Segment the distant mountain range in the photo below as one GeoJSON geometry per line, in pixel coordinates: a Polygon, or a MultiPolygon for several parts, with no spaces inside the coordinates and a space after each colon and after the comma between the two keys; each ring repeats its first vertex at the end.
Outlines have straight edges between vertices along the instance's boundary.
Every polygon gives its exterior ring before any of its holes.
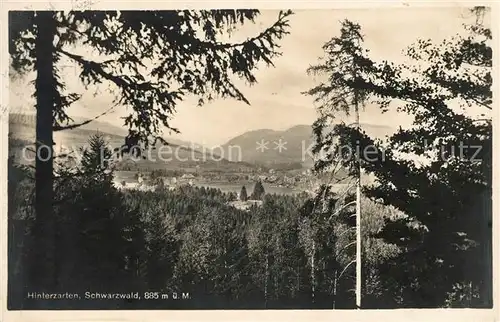
{"type": "MultiPolygon", "coordinates": [[[[56,144],[73,145],[73,144],[80,145],[87,143],[90,134],[101,133],[108,137],[111,145],[124,144],[124,138],[127,134],[127,130],[124,128],[110,124],[110,123],[97,120],[94,120],[75,129],[55,132],[54,137],[56,144]],[[115,144],[115,140],[120,141],[115,144]]],[[[17,138],[23,138],[30,141],[34,140],[35,134],[35,130],[36,118],[34,114],[25,114],[9,113],[9,132],[17,138]]],[[[167,141],[171,144],[176,145],[187,146],[201,146],[197,144],[180,140],[173,138],[167,138],[167,141]]],[[[74,117],[70,124],[84,123],[90,119],[80,117],[74,117]]]]}
{"type": "MultiPolygon", "coordinates": [[[[242,162],[231,162],[211,153],[209,149],[204,148],[198,144],[168,137],[164,139],[170,144],[160,149],[160,144],[154,149],[147,151],[146,158],[134,161],[129,158],[124,158],[121,165],[135,169],[147,170],[162,169],[176,169],[183,168],[187,169],[199,167],[208,170],[213,170],[241,171],[255,168],[255,166],[242,162]]],[[[96,120],[75,129],[54,132],[55,148],[56,152],[62,149],[74,150],[87,145],[89,137],[93,134],[101,133],[113,148],[119,147],[125,142],[126,130],[110,124],[96,120]]],[[[18,114],[9,114],[9,128],[10,140],[13,144],[9,153],[16,155],[18,160],[22,162],[20,153],[22,146],[33,145],[35,138],[35,128],[36,120],[34,115],[18,114]]],[[[72,123],[81,123],[87,120],[83,118],[74,118],[72,123]]]]}
{"type": "MultiPolygon", "coordinates": [[[[292,168],[308,167],[312,165],[312,160],[309,152],[312,147],[313,140],[312,129],[311,125],[297,125],[282,131],[264,129],[249,131],[235,137],[224,144],[218,150],[211,150],[198,144],[167,137],[165,138],[170,147],[163,151],[164,158],[171,157],[172,160],[165,162],[158,160],[158,149],[152,151],[150,159],[138,161],[140,168],[180,168],[200,166],[204,168],[225,169],[255,168],[262,166],[270,168],[279,168],[289,164],[292,168]],[[169,152],[177,155],[168,155],[169,152]]],[[[56,146],[70,148],[85,146],[88,142],[89,136],[98,132],[103,134],[112,147],[120,147],[124,142],[127,130],[102,121],[96,120],[75,129],[55,132],[54,137],[56,146]]],[[[35,115],[19,114],[10,113],[9,118],[9,131],[11,138],[30,143],[34,142],[35,134],[35,115]]],[[[362,128],[372,137],[383,137],[394,132],[393,128],[386,126],[367,124],[362,124],[362,128]]],[[[74,123],[81,123],[88,120],[83,118],[74,118],[74,123]]]]}

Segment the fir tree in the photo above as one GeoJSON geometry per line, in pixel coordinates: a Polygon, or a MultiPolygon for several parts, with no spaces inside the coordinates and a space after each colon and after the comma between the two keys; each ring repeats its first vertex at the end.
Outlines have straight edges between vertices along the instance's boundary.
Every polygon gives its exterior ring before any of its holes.
{"type": "Polygon", "coordinates": [[[36,70],[35,91],[37,115],[36,125],[36,149],[40,152],[36,160],[36,222],[34,232],[37,251],[34,250],[32,280],[39,291],[49,291],[56,285],[55,252],[55,219],[53,215],[53,132],[75,128],[84,124],[75,124],[67,113],[67,107],[82,97],[80,93],[65,93],[65,86],[58,66],[63,58],[73,62],[81,68],[78,77],[85,86],[111,83],[116,91],[116,105],[131,108],[123,124],[130,130],[121,151],[136,154],[140,153],[139,144],[149,145],[161,139],[161,127],[178,131],[169,124],[177,103],[190,94],[199,98],[200,105],[217,97],[234,98],[249,103],[241,91],[233,84],[234,75],[252,83],[257,81],[252,72],[260,61],[272,66],[272,59],[279,55],[276,42],[287,33],[289,11],[280,13],[276,22],[259,34],[240,43],[223,43],[219,41],[220,34],[254,20],[260,13],[256,10],[222,10],[200,11],[179,10],[175,11],[77,11],[65,12],[43,11],[9,11],[9,51],[14,69],[20,72],[36,70]],[[93,60],[71,52],[75,44],[83,44],[106,58],[93,60]]]}
{"type": "Polygon", "coordinates": [[[123,290],[128,286],[122,282],[126,280],[133,286],[138,278],[136,269],[131,269],[135,264],[135,259],[139,257],[140,249],[145,247],[137,214],[126,207],[119,191],[113,187],[111,165],[102,161],[103,155],[111,156],[111,150],[106,148],[106,143],[100,134],[89,137],[89,146],[83,150],[83,156],[79,173],[70,172],[66,177],[61,172],[57,179],[58,183],[55,192],[57,198],[55,207],[57,231],[55,242],[59,245],[56,257],[56,262],[58,269],[58,285],[60,289],[69,289],[77,291],[82,291],[86,288],[105,290],[123,290]],[[59,180],[62,178],[70,178],[70,180],[59,180]]]}
{"type": "MultiPolygon", "coordinates": [[[[427,40],[420,40],[407,51],[411,63],[398,65],[390,62],[373,62],[364,51],[356,56],[355,63],[359,71],[357,79],[344,79],[343,83],[350,92],[361,88],[364,96],[381,107],[382,112],[394,108],[414,116],[414,125],[409,129],[401,129],[385,142],[380,142],[357,130],[344,125],[336,126],[333,137],[340,144],[363,149],[376,147],[376,152],[362,156],[360,167],[377,178],[375,184],[364,189],[368,196],[400,210],[406,215],[390,219],[379,236],[405,250],[395,259],[385,263],[386,285],[397,305],[412,307],[435,307],[444,305],[449,293],[457,291],[456,284],[473,284],[467,289],[477,289],[481,296],[470,302],[473,306],[487,307],[491,305],[491,148],[492,132],[489,112],[492,108],[491,71],[492,64],[491,31],[483,22],[484,8],[478,11],[478,23],[467,27],[471,32],[468,36],[458,35],[437,45],[427,40]],[[473,113],[462,113],[453,108],[454,103],[473,113]],[[475,268],[468,268],[469,263],[477,263],[475,268]],[[411,159],[400,156],[411,154],[411,159]],[[414,161],[421,158],[426,162],[414,161]]],[[[344,158],[344,165],[355,172],[355,162],[344,158]]],[[[343,74],[336,68],[332,68],[331,77],[336,80],[343,74]]],[[[318,121],[322,125],[326,116],[318,121]]],[[[325,86],[320,93],[329,89],[325,86]]]]}
{"type": "MultiPolygon", "coordinates": [[[[320,189],[319,196],[323,199],[333,195],[329,192],[331,185],[347,179],[338,175],[342,166],[347,166],[355,182],[344,195],[350,195],[352,187],[356,187],[356,236],[356,259],[348,264],[356,263],[356,306],[360,306],[362,289],[361,252],[361,168],[359,152],[352,155],[341,155],[347,150],[340,148],[345,146],[337,138],[347,132],[356,133],[361,132],[359,119],[360,111],[364,106],[370,93],[359,86],[363,69],[363,56],[366,52],[362,46],[364,40],[359,25],[348,20],[342,21],[340,36],[333,38],[322,46],[326,54],[319,64],[310,67],[307,72],[314,75],[326,76],[326,80],[305,93],[313,97],[318,105],[319,118],[313,123],[313,131],[315,139],[315,145],[312,150],[316,157],[314,168],[315,172],[331,172],[329,183],[320,189]],[[355,124],[338,123],[336,118],[339,113],[355,114],[355,124]]],[[[333,210],[329,205],[332,200],[319,200],[325,209],[331,209],[332,214],[331,218],[337,220],[337,224],[343,224],[338,215],[342,213],[352,205],[352,201],[347,202],[347,198],[339,198],[333,210]]],[[[351,145],[351,151],[359,151],[355,145],[351,145]]],[[[339,269],[338,264],[335,270],[339,269]]]]}
{"type": "Polygon", "coordinates": [[[265,190],[261,181],[260,180],[255,183],[255,184],[253,192],[251,196],[251,199],[258,200],[262,199],[265,193],[265,190]]]}
{"type": "Polygon", "coordinates": [[[240,197],[239,195],[241,201],[247,201],[248,197],[247,195],[247,191],[245,186],[243,186],[240,193],[240,197]]]}
{"type": "Polygon", "coordinates": [[[113,153],[105,140],[103,135],[99,134],[92,134],[89,139],[87,148],[82,148],[82,157],[80,165],[81,171],[86,175],[101,180],[112,180],[112,168],[111,161],[113,153]]]}

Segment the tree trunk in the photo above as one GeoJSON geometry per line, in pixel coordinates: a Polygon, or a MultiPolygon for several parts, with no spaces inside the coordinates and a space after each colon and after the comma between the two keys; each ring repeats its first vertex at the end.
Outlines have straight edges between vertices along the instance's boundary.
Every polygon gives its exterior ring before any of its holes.
{"type": "Polygon", "coordinates": [[[265,308],[267,308],[268,296],[268,289],[269,271],[269,258],[266,250],[265,272],[265,282],[264,288],[265,304],[265,308]]]}
{"type": "Polygon", "coordinates": [[[337,290],[338,278],[338,271],[336,268],[334,271],[333,294],[333,309],[336,309],[337,290]]]}
{"type": "Polygon", "coordinates": [[[32,272],[31,277],[37,291],[50,291],[55,287],[57,274],[55,270],[55,221],[53,207],[53,114],[55,83],[53,73],[53,54],[54,48],[53,43],[56,30],[56,26],[53,16],[53,12],[47,11],[38,11],[36,15],[37,34],[36,39],[36,58],[35,67],[37,74],[35,86],[36,90],[36,147],[37,155],[36,159],[35,184],[35,207],[36,219],[33,233],[35,242],[30,268],[32,272]]]}
{"type": "MultiPolygon", "coordinates": [[[[356,163],[358,174],[357,182],[356,187],[356,308],[359,309],[361,308],[361,304],[362,272],[362,261],[361,254],[362,250],[361,241],[361,177],[361,163],[360,148],[358,145],[356,156],[356,163]]],[[[359,101],[358,90],[356,87],[354,90],[354,99],[356,119],[357,128],[360,133],[361,131],[360,122],[359,101]]],[[[358,77],[355,75],[355,79],[358,77]]]]}
{"type": "Polygon", "coordinates": [[[482,280],[483,285],[480,286],[480,294],[481,302],[478,307],[487,308],[493,308],[493,274],[492,270],[493,262],[493,253],[492,249],[493,245],[492,233],[493,229],[492,222],[492,190],[487,190],[487,192],[482,194],[480,198],[481,205],[477,208],[481,217],[481,222],[480,235],[482,238],[480,242],[481,255],[480,262],[481,269],[479,269],[481,276],[480,280],[482,280]]]}
{"type": "Polygon", "coordinates": [[[311,274],[312,298],[312,303],[315,303],[315,287],[316,283],[315,274],[315,259],[316,245],[314,239],[312,242],[311,267],[311,274]]]}

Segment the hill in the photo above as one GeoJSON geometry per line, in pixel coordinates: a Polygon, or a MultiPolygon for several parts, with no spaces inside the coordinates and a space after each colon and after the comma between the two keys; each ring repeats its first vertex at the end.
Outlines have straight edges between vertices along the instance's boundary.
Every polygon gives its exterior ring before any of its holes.
{"type": "MultiPolygon", "coordinates": [[[[127,134],[127,129],[113,125],[109,123],[96,120],[71,130],[59,131],[54,133],[54,137],[56,144],[60,143],[68,145],[69,144],[79,144],[86,143],[89,135],[93,133],[102,133],[106,135],[110,141],[120,140],[119,144],[124,143],[123,139],[127,134]]],[[[29,140],[35,136],[35,129],[36,119],[34,114],[25,114],[9,113],[9,132],[16,136],[22,136],[29,140]]],[[[169,137],[166,139],[169,144],[178,145],[202,150],[202,146],[193,142],[188,142],[169,137]]],[[[73,117],[71,124],[76,123],[82,123],[89,120],[81,117],[73,117]]]]}
{"type": "MultiPolygon", "coordinates": [[[[283,131],[278,131],[266,129],[257,130],[246,132],[230,140],[222,146],[226,158],[235,161],[240,160],[246,162],[268,166],[275,167],[286,165],[297,165],[308,166],[312,164],[312,159],[309,151],[312,147],[313,139],[312,127],[308,125],[297,125],[283,131]]],[[[361,124],[362,129],[369,135],[373,137],[381,138],[394,132],[392,128],[387,126],[370,124],[361,124]]]]}
{"type": "Polygon", "coordinates": [[[307,148],[312,141],[312,134],[311,127],[306,125],[298,125],[283,131],[264,129],[246,132],[230,140],[221,147],[229,160],[237,160],[269,166],[281,164],[302,164],[306,162],[307,156],[302,156],[302,150],[306,151],[307,148]]]}
{"type": "MultiPolygon", "coordinates": [[[[119,168],[135,170],[176,169],[185,169],[198,168],[203,170],[228,171],[250,171],[254,169],[252,165],[241,162],[231,162],[216,155],[212,155],[209,150],[197,144],[167,137],[168,146],[158,144],[155,148],[146,151],[145,158],[136,159],[124,158],[119,164],[119,168]]],[[[82,147],[86,146],[91,135],[99,133],[103,134],[112,148],[118,148],[125,142],[126,130],[104,122],[94,121],[74,129],[54,132],[55,149],[56,153],[63,151],[77,151],[82,147]]],[[[22,155],[22,148],[27,145],[32,146],[35,140],[35,116],[23,114],[9,114],[10,154],[15,154],[18,162],[26,163],[22,155]]],[[[74,122],[79,123],[87,120],[82,118],[74,118],[74,122]]]]}

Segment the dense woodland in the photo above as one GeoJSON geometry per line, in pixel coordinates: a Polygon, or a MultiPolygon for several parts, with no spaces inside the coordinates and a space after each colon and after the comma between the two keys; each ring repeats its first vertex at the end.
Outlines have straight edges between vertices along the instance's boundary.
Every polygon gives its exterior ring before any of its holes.
{"type": "MultiPolygon", "coordinates": [[[[352,223],[347,220],[341,225],[323,225],[312,213],[315,199],[304,193],[293,196],[275,195],[262,195],[263,204],[242,212],[228,204],[235,196],[216,189],[182,186],[174,190],[158,189],[152,192],[120,191],[113,187],[111,172],[99,167],[100,150],[103,139],[95,135],[80,169],[62,169],[56,181],[57,244],[61,245],[58,255],[58,290],[80,292],[92,290],[97,292],[118,291],[149,291],[189,293],[192,300],[162,302],[148,301],[111,304],[119,307],[282,308],[348,308],[352,303],[353,272],[347,269],[342,276],[334,276],[337,266],[343,268],[352,260],[353,248],[349,246],[353,238],[352,223]],[[336,238],[336,232],[343,233],[343,237],[336,238]],[[318,241],[313,250],[312,243],[318,241]]],[[[9,180],[11,195],[11,235],[12,257],[9,263],[14,271],[12,285],[22,285],[25,278],[24,271],[31,225],[34,216],[32,203],[33,195],[32,173],[11,163],[9,180]]],[[[385,216],[395,216],[398,212],[366,200],[364,223],[367,229],[365,248],[368,289],[366,296],[381,301],[375,294],[381,291],[371,276],[377,270],[378,262],[397,254],[397,248],[369,235],[380,230],[383,224],[382,212],[385,216]]],[[[85,308],[109,303],[77,303],[69,301],[66,305],[85,308]]],[[[24,289],[12,288],[12,293],[23,297],[24,289]]],[[[354,210],[346,207],[345,218],[354,210]]],[[[325,214],[317,211],[318,217],[325,214]]]]}
{"type": "MultiPolygon", "coordinates": [[[[243,212],[228,204],[235,197],[217,190],[184,186],[171,190],[160,188],[150,192],[117,190],[113,185],[113,164],[104,164],[101,159],[106,142],[100,136],[93,136],[79,167],[66,167],[55,158],[38,158],[34,168],[19,165],[9,158],[9,308],[271,308],[354,308],[354,195],[351,189],[343,193],[332,193],[328,184],[321,186],[316,195],[301,194],[286,196],[247,191],[247,195],[258,195],[264,202],[243,212]],[[190,299],[179,301],[26,301],[26,291],[56,292],[189,292],[190,299]]],[[[313,125],[316,141],[315,154],[325,156],[336,144],[374,146],[377,154],[386,153],[384,161],[362,158],[319,158],[313,168],[318,175],[344,169],[355,179],[362,171],[376,176],[375,183],[363,187],[362,208],[362,308],[437,307],[492,307],[491,242],[491,149],[492,69],[491,31],[484,22],[487,8],[475,8],[476,23],[465,27],[468,33],[438,44],[418,39],[406,54],[417,64],[407,65],[372,61],[363,46],[362,26],[350,21],[342,22],[340,35],[324,45],[325,58],[309,72],[326,75],[325,82],[306,92],[319,103],[319,118],[313,125]],[[355,127],[333,122],[337,112],[356,113],[363,105],[384,109],[396,108],[415,117],[413,128],[402,129],[384,142],[374,140],[355,127]],[[481,148],[477,156],[473,149],[458,157],[452,150],[464,142],[481,148]],[[478,119],[452,109],[450,100],[481,115],[478,119]],[[428,163],[418,165],[414,160],[399,157],[406,153],[428,158],[428,163]],[[431,143],[424,150],[422,140],[431,143]]],[[[125,148],[159,135],[160,125],[168,127],[177,101],[185,95],[199,95],[201,103],[221,96],[247,101],[230,80],[234,75],[256,83],[252,71],[260,60],[271,65],[278,52],[277,42],[289,32],[287,21],[292,12],[281,12],[276,23],[255,38],[236,45],[216,43],[217,32],[253,21],[259,11],[203,11],[120,13],[11,13],[11,53],[14,71],[36,70],[37,128],[37,147],[48,146],[54,132],[79,126],[70,124],[65,109],[80,97],[76,94],[61,95],[64,87],[54,63],[64,55],[82,65],[82,82],[98,84],[106,80],[117,85],[121,105],[133,107],[125,124],[130,133],[124,145],[124,153],[139,153],[125,148]],[[103,54],[117,54],[127,58],[110,63],[93,63],[62,48],[80,42],[87,44],[103,54]],[[180,84],[178,92],[143,78],[137,66],[156,55],[166,59],[153,69],[153,76],[180,84]],[[136,46],[126,46],[129,37],[137,37],[140,24],[151,32],[136,46]],[[190,67],[194,61],[205,61],[205,74],[190,67]],[[121,79],[117,71],[126,65],[134,74],[121,79]],[[205,26],[203,40],[195,35],[193,24],[205,26]],[[106,26],[107,19],[116,20],[121,29],[106,26]],[[98,35],[107,29],[110,40],[98,35]],[[60,43],[52,46],[56,33],[60,43]],[[172,51],[180,55],[167,59],[172,51]]]]}

